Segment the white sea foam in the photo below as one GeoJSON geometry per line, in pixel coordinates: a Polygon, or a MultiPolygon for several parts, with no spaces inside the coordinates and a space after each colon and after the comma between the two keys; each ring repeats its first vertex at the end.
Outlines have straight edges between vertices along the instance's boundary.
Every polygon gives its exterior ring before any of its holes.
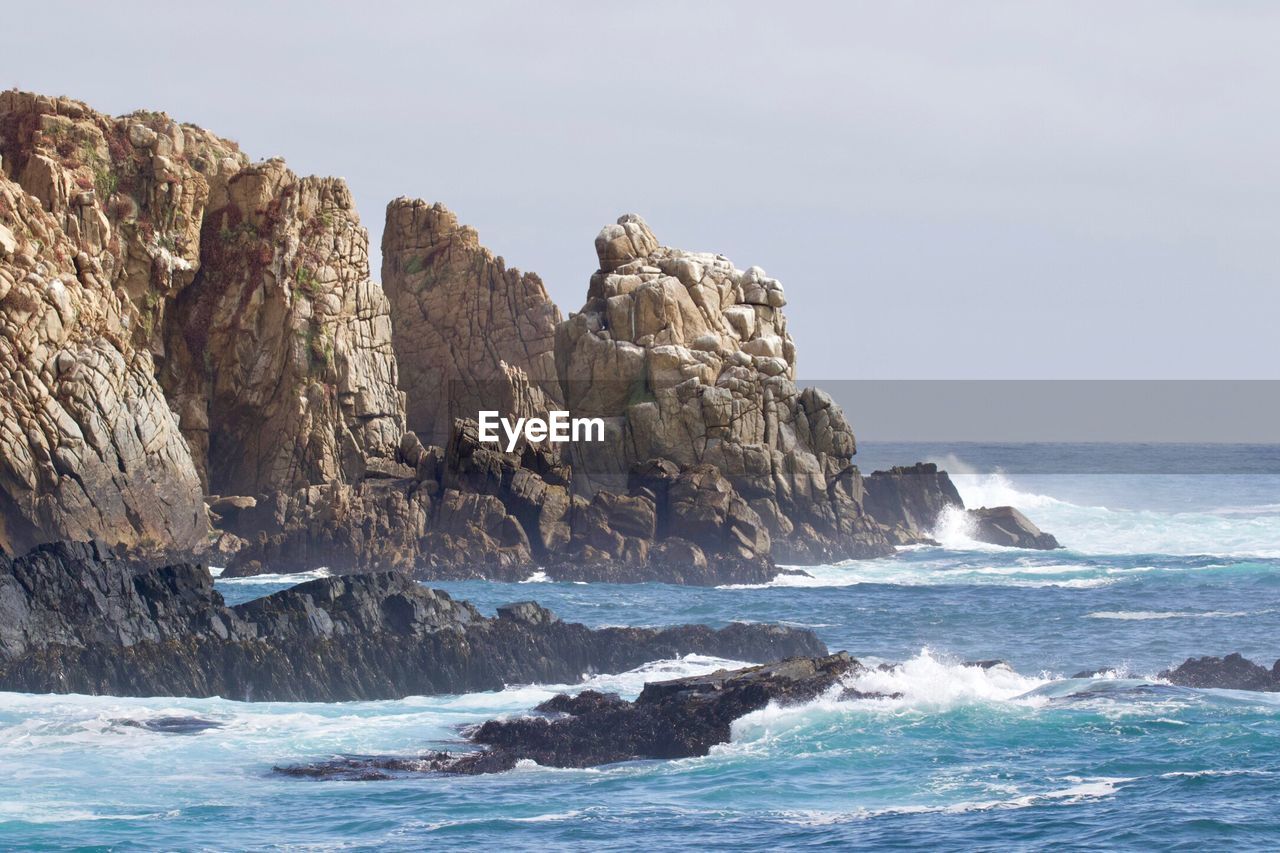
{"type": "Polygon", "coordinates": [[[1060,780],[1067,783],[1066,787],[996,799],[965,801],[943,804],[908,804],[856,809],[842,812],[814,810],[792,811],[782,813],[783,820],[805,826],[820,826],[865,820],[892,815],[935,814],[958,814],[996,810],[1025,808],[1051,802],[1079,802],[1099,799],[1115,795],[1119,786],[1136,781],[1134,777],[1072,777],[1060,780]]]}
{"type": "Polygon", "coordinates": [[[1096,611],[1087,614],[1087,618],[1129,621],[1141,621],[1190,618],[1235,618],[1256,615],[1268,611],[1213,611],[1203,612],[1181,611],[1096,611]]]}
{"type": "Polygon", "coordinates": [[[968,665],[939,656],[927,648],[902,664],[865,670],[835,686],[825,695],[808,703],[786,706],[770,705],[740,718],[732,724],[732,743],[714,748],[712,752],[719,755],[758,751],[785,732],[805,727],[819,720],[846,713],[853,709],[897,714],[906,710],[930,713],[942,712],[964,705],[1016,702],[1030,708],[1043,706],[1048,699],[1026,695],[1053,680],[1047,676],[1031,677],[1020,674],[1004,664],[987,667],[968,665]],[[865,693],[883,694],[884,698],[840,699],[845,687],[865,693]]]}
{"type": "Polygon", "coordinates": [[[902,694],[901,699],[891,701],[917,708],[942,709],[981,702],[1007,702],[1018,698],[1053,680],[1046,676],[1031,677],[1020,674],[1003,663],[984,668],[946,659],[926,648],[900,665],[884,669],[871,669],[861,673],[849,681],[847,685],[865,693],[902,694]]]}
{"type": "Polygon", "coordinates": [[[529,577],[519,583],[543,583],[551,581],[544,570],[537,570],[530,575],[529,577]]]}
{"type": "Polygon", "coordinates": [[[219,577],[219,585],[253,586],[260,585],[296,585],[307,581],[330,577],[332,573],[328,568],[322,567],[316,569],[293,573],[265,573],[251,576],[227,578],[219,577]]]}
{"type": "MultiPolygon", "coordinates": [[[[967,507],[1012,505],[1026,513],[1037,526],[1054,534],[1067,548],[1076,553],[1100,555],[1117,554],[1218,555],[1247,558],[1280,558],[1280,504],[1219,507],[1177,512],[1146,509],[1117,509],[1099,505],[1081,505],[1021,488],[1005,473],[978,473],[953,456],[939,463],[952,473],[952,478],[967,507]]],[[[948,512],[941,519],[933,537],[952,550],[981,551],[993,547],[972,541],[971,530],[963,513],[948,512]]]]}

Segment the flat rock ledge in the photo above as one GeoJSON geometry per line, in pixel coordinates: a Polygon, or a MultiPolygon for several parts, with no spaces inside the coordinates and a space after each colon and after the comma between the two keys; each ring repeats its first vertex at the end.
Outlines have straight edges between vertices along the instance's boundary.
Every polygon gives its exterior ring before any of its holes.
{"type": "Polygon", "coordinates": [[[812,631],[774,625],[735,623],[719,629],[694,624],[659,628],[593,628],[563,621],[533,601],[499,607],[496,617],[485,617],[472,605],[388,571],[315,580],[235,607],[226,607],[206,568],[190,563],[143,570],[114,559],[94,544],[55,542],[15,559],[0,553],[0,691],[203,697],[214,696],[247,701],[355,701],[492,690],[523,683],[576,683],[588,674],[622,672],[651,661],[700,654],[750,662],[828,654],[825,646],[812,631]]]}

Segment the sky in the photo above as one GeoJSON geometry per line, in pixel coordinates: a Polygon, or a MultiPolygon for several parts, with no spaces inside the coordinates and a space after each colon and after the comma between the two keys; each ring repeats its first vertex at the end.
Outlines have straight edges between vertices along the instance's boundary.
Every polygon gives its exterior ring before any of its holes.
{"type": "Polygon", "coordinates": [[[768,2],[63,3],[10,3],[0,41],[0,85],[77,97],[108,113],[155,108],[238,141],[250,157],[284,156],[300,174],[335,174],[349,181],[376,249],[386,202],[402,194],[446,203],[511,265],[539,273],[566,314],[581,305],[595,262],[592,240],[600,227],[627,212],[640,213],[668,246],[726,253],[739,267],[758,265],[783,282],[803,379],[1280,379],[1275,319],[1280,313],[1280,109],[1280,4],[1260,2],[768,2]]]}

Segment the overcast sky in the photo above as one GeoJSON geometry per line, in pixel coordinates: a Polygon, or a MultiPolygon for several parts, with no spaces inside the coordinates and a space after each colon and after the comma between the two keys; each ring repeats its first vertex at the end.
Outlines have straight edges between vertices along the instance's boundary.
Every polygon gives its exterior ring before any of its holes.
{"type": "Polygon", "coordinates": [[[156,108],[239,141],[250,157],[284,156],[299,173],[337,174],[349,180],[376,247],[386,201],[401,194],[445,202],[510,264],[539,272],[566,313],[580,306],[595,262],[591,238],[622,212],[638,212],[668,245],[727,253],[739,266],[760,265],[785,284],[804,378],[1280,378],[1275,319],[1280,312],[1280,4],[1259,2],[620,3],[58,3],[9,4],[0,41],[0,85],[70,95],[110,113],[156,108]]]}

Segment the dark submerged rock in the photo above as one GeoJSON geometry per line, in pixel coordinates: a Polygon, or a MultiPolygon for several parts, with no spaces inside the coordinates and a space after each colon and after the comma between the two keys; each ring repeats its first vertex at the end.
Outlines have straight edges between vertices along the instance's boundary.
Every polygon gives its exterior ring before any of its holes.
{"type": "Polygon", "coordinates": [[[145,720],[127,719],[112,720],[116,724],[127,727],[138,728],[157,733],[186,735],[195,734],[212,729],[222,728],[224,723],[191,716],[164,716],[145,720]]]}

